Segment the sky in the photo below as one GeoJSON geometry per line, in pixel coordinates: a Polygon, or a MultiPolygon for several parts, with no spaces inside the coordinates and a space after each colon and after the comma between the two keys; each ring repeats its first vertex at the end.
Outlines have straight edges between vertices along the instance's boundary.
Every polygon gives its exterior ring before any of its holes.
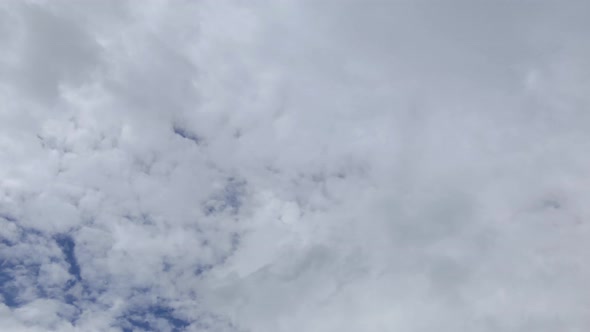
{"type": "Polygon", "coordinates": [[[0,331],[63,331],[355,332],[360,331],[584,332],[590,330],[590,51],[590,1],[345,0],[211,0],[125,1],[9,0],[0,2],[0,331]]]}

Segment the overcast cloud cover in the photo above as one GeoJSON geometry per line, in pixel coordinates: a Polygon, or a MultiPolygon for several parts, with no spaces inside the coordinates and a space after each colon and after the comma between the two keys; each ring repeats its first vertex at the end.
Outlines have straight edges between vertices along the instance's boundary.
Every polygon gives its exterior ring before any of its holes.
{"type": "Polygon", "coordinates": [[[361,331],[586,332],[590,327],[590,1],[351,1],[321,0],[19,1],[0,1],[0,331],[74,331],[355,332],[361,331]]]}

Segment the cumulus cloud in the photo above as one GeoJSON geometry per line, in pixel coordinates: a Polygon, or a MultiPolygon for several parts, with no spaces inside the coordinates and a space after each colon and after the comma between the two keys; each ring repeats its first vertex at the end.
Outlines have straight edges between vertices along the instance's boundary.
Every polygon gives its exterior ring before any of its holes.
{"type": "Polygon", "coordinates": [[[90,1],[10,1],[0,4],[0,218],[0,331],[417,331],[585,331],[590,325],[590,267],[584,259],[588,250],[590,135],[590,74],[587,5],[580,2],[491,3],[458,1],[426,2],[362,1],[202,1],[90,1]]]}

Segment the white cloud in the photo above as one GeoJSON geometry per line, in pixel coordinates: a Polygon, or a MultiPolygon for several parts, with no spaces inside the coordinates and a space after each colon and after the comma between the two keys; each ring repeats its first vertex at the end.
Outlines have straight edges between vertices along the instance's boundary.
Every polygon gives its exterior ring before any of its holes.
{"type": "Polygon", "coordinates": [[[588,146],[589,65],[584,4],[531,3],[491,4],[450,1],[437,3],[334,1],[262,1],[246,2],[212,1],[88,2],[5,2],[0,7],[0,157],[0,315],[0,330],[23,331],[127,330],[248,331],[379,331],[387,330],[440,331],[581,331],[590,324],[586,285],[590,273],[583,259],[588,249],[588,146]]]}

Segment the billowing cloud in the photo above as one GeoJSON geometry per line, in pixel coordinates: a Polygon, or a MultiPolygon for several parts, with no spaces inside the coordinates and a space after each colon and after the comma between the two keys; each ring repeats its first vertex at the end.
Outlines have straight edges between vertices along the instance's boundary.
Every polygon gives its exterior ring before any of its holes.
{"type": "Polygon", "coordinates": [[[426,2],[296,1],[204,1],[125,1],[10,1],[0,4],[0,272],[0,330],[13,331],[475,331],[585,331],[590,325],[590,265],[584,262],[588,252],[590,181],[590,74],[587,5],[573,2],[484,3],[459,1],[426,2]]]}

